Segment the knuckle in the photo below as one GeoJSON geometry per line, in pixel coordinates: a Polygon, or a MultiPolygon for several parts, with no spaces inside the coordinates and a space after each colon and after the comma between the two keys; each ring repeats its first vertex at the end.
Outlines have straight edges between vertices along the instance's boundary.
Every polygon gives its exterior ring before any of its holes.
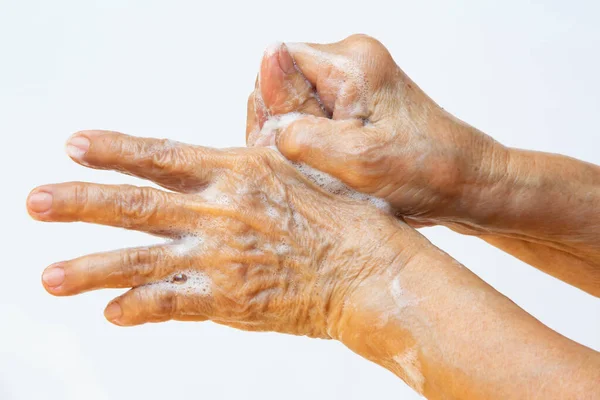
{"type": "Polygon", "coordinates": [[[152,188],[146,187],[131,187],[127,191],[127,195],[118,198],[116,206],[116,212],[124,218],[126,223],[130,225],[138,225],[146,223],[157,211],[158,207],[158,201],[156,193],[152,188]]]}
{"type": "Polygon", "coordinates": [[[357,150],[356,154],[349,160],[348,177],[348,182],[353,186],[359,188],[363,188],[376,181],[380,178],[380,176],[390,169],[390,160],[388,156],[378,148],[366,148],[368,149],[357,150]]]}
{"type": "Polygon", "coordinates": [[[171,169],[177,164],[178,164],[180,152],[177,146],[167,139],[164,139],[159,142],[160,143],[155,150],[151,152],[151,162],[153,167],[159,169],[171,169]]]}
{"type": "Polygon", "coordinates": [[[158,150],[153,152],[151,160],[152,169],[160,171],[164,174],[170,175],[174,177],[185,178],[191,178],[195,176],[192,166],[197,165],[203,161],[203,157],[199,157],[198,150],[190,146],[179,144],[169,140],[164,140],[162,146],[158,150]]]}
{"type": "Polygon", "coordinates": [[[147,278],[153,276],[157,265],[161,261],[161,256],[157,249],[149,248],[140,248],[121,252],[120,257],[120,268],[122,277],[133,281],[134,285],[143,284],[147,278]]]}
{"type": "Polygon", "coordinates": [[[345,42],[353,47],[356,47],[368,49],[378,48],[384,46],[378,40],[368,35],[364,34],[354,34],[347,37],[344,41],[345,42]]]}
{"type": "Polygon", "coordinates": [[[283,130],[279,136],[279,144],[287,157],[295,161],[299,159],[310,147],[309,138],[308,138],[311,127],[307,121],[295,121],[289,125],[286,129],[283,130]]]}

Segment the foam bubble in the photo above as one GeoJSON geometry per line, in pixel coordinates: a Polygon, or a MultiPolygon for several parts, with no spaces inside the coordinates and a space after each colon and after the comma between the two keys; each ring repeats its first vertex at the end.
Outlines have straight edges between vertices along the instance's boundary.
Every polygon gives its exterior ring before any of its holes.
{"type": "Polygon", "coordinates": [[[280,242],[280,243],[276,245],[275,250],[276,253],[281,256],[281,255],[285,255],[291,252],[291,248],[288,244],[284,242],[280,242]]]}
{"type": "MultiPolygon", "coordinates": [[[[330,193],[353,199],[359,201],[368,201],[380,210],[390,213],[392,208],[385,200],[369,195],[358,192],[352,189],[339,180],[328,174],[304,163],[292,163],[296,169],[312,182],[330,193]]],[[[293,122],[307,116],[303,114],[294,112],[269,118],[265,123],[261,131],[261,144],[278,152],[280,152],[275,145],[275,135],[278,129],[284,128],[293,122]],[[271,140],[266,138],[272,137],[271,140]],[[262,140],[263,136],[266,140],[262,140]]]]}
{"type": "Polygon", "coordinates": [[[352,189],[339,180],[326,173],[316,169],[303,163],[292,163],[298,170],[300,172],[312,182],[330,193],[353,199],[357,201],[367,201],[369,202],[379,209],[386,212],[391,212],[391,206],[384,200],[373,196],[358,192],[352,189]]]}
{"type": "Polygon", "coordinates": [[[231,202],[230,198],[222,192],[213,184],[203,190],[200,195],[204,200],[213,204],[224,205],[229,205],[231,202]]]}
{"type": "Polygon", "coordinates": [[[258,135],[258,138],[255,145],[266,147],[275,145],[275,138],[278,131],[285,128],[295,121],[301,118],[305,117],[305,115],[295,112],[291,112],[293,113],[284,114],[270,117],[263,125],[261,130],[258,135]]]}
{"type": "Polygon", "coordinates": [[[169,247],[174,254],[178,256],[186,255],[193,251],[198,249],[198,248],[204,241],[202,237],[195,235],[189,235],[177,240],[172,242],[169,247]]]}
{"type": "Polygon", "coordinates": [[[161,281],[151,283],[147,286],[155,287],[157,290],[172,291],[187,295],[196,295],[207,296],[211,295],[212,291],[211,287],[212,283],[211,279],[204,273],[196,270],[182,270],[175,273],[161,281]],[[185,281],[180,280],[180,276],[185,276],[185,281]]]}
{"type": "Polygon", "coordinates": [[[278,212],[274,207],[269,206],[266,208],[266,212],[267,216],[272,217],[270,218],[276,219],[280,217],[279,213],[278,212]]]}

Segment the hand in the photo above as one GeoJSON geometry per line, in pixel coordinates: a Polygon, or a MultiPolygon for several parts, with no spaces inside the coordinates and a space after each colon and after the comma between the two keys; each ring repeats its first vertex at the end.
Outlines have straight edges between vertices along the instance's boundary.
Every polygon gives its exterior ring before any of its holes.
{"type": "Polygon", "coordinates": [[[74,161],[93,168],[112,169],[149,179],[175,192],[139,187],[68,183],[38,187],[28,198],[28,212],[40,221],[82,221],[139,230],[172,239],[169,244],[91,255],[51,265],[43,275],[44,286],[51,294],[63,296],[104,288],[132,288],[109,304],[104,315],[118,326],[170,320],[208,320],[246,330],[272,331],[339,340],[355,352],[390,370],[427,398],[518,398],[532,389],[542,397],[589,396],[598,380],[598,356],[545,327],[401,222],[370,204],[326,193],[299,174],[289,162],[273,150],[263,148],[216,150],[159,140],[134,138],[113,132],[80,132],[70,140],[68,148],[74,161]],[[554,375],[541,377],[530,365],[541,365],[554,375]],[[489,368],[498,370],[490,382],[489,368]],[[518,332],[527,332],[527,341],[518,332]]]}
{"type": "Polygon", "coordinates": [[[117,325],[133,325],[170,320],[209,320],[247,330],[274,331],[325,338],[337,337],[347,304],[369,304],[370,300],[361,294],[382,276],[388,277],[425,241],[415,232],[370,205],[329,195],[310,183],[275,151],[263,148],[218,150],[153,139],[136,138],[112,132],[87,131],[75,134],[67,148],[75,161],[91,168],[116,170],[147,179],[176,192],[168,192],[146,187],[100,185],[76,182],[42,186],[34,190],[28,198],[28,212],[37,220],[49,222],[80,221],[133,229],[172,239],[167,244],[91,255],[51,265],[43,274],[44,287],[53,295],[64,296],[105,288],[132,288],[108,305],[104,315],[117,325]]]}
{"type": "Polygon", "coordinates": [[[293,43],[273,46],[265,52],[256,86],[248,101],[247,142],[249,146],[276,145],[283,155],[292,161],[305,163],[340,179],[352,188],[387,200],[398,212],[414,222],[426,224],[462,216],[469,212],[465,206],[467,196],[477,197],[479,187],[502,175],[504,148],[484,134],[471,129],[445,112],[402,72],[384,46],[374,39],[363,35],[354,35],[340,42],[326,45],[293,43]],[[292,118],[277,118],[292,112],[302,113],[292,118]]]}

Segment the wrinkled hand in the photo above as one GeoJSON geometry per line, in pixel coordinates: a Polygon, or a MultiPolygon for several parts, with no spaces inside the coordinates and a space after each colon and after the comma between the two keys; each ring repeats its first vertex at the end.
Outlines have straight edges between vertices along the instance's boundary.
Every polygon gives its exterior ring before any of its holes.
{"type": "Polygon", "coordinates": [[[72,136],[67,148],[74,161],[89,167],[115,170],[150,180],[175,192],[168,192],[148,187],[116,186],[76,182],[42,186],[32,191],[27,202],[29,214],[37,220],[51,222],[81,221],[137,230],[172,239],[166,244],[91,255],[51,265],[43,275],[44,286],[51,294],[65,296],[105,288],[132,288],[108,305],[104,315],[117,325],[132,325],[170,320],[209,320],[247,330],[267,330],[326,338],[334,337],[348,304],[369,304],[360,293],[382,274],[390,274],[392,264],[399,265],[422,241],[416,233],[370,205],[327,194],[304,178],[291,164],[275,151],[264,148],[216,150],[163,140],[136,138],[113,132],[85,131],[72,136]],[[399,251],[398,241],[406,242],[399,251]]]}
{"type": "Polygon", "coordinates": [[[462,129],[465,125],[445,112],[402,72],[384,46],[374,39],[363,35],[354,35],[340,42],[331,44],[300,44],[274,45],[265,52],[254,91],[248,100],[247,142],[249,146],[276,145],[284,156],[295,162],[302,162],[336,177],[354,189],[387,200],[398,213],[425,224],[438,219],[451,218],[464,213],[462,199],[466,192],[472,192],[488,178],[495,162],[502,158],[502,147],[479,131],[462,129]],[[303,114],[284,118],[279,116],[295,112],[303,114]]]}

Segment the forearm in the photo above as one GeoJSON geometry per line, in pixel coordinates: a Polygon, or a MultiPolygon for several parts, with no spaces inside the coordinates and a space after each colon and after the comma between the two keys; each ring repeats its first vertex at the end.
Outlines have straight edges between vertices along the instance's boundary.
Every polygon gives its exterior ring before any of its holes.
{"type": "MultiPolygon", "coordinates": [[[[465,164],[476,166],[477,173],[467,174],[455,201],[454,217],[443,219],[441,223],[459,232],[475,235],[552,275],[600,297],[600,191],[600,167],[565,156],[507,148],[495,142],[482,149],[475,148],[465,164]]],[[[475,129],[459,122],[458,134],[467,137],[484,135],[475,129]]]]}
{"type": "Polygon", "coordinates": [[[491,229],[496,233],[552,243],[558,248],[596,255],[600,254],[600,175],[600,167],[561,155],[505,148],[500,146],[493,151],[499,154],[494,156],[496,165],[484,165],[483,174],[488,175],[471,187],[465,188],[466,198],[471,199],[465,222],[491,229]]]}
{"type": "Polygon", "coordinates": [[[445,254],[430,246],[388,279],[379,283],[378,290],[368,289],[373,293],[372,300],[368,305],[351,305],[340,330],[340,338],[352,350],[392,371],[428,398],[544,398],[590,398],[600,377],[600,357],[597,353],[563,337],[543,325],[445,254]]]}

